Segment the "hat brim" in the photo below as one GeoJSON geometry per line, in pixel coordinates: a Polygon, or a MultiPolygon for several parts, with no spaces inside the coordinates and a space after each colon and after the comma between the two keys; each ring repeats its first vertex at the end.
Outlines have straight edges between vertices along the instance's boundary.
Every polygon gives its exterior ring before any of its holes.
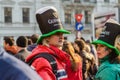
{"type": "Polygon", "coordinates": [[[92,44],[97,45],[98,44],[102,44],[106,46],[111,49],[114,49],[116,54],[119,55],[120,53],[120,51],[115,47],[101,40],[95,40],[97,41],[93,41],[92,44]]]}
{"type": "Polygon", "coordinates": [[[41,35],[39,39],[38,38],[37,43],[38,45],[41,41],[42,43],[43,38],[50,36],[58,32],[60,32],[66,34],[70,34],[70,32],[66,30],[62,29],[57,29],[59,30],[55,30],[46,34],[41,35]]]}

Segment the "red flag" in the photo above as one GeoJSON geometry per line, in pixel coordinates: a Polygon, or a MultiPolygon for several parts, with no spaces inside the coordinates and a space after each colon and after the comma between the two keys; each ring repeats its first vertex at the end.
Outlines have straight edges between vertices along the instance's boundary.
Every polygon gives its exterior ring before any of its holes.
{"type": "Polygon", "coordinates": [[[81,21],[83,15],[81,14],[76,14],[75,17],[78,23],[79,22],[81,21]]]}

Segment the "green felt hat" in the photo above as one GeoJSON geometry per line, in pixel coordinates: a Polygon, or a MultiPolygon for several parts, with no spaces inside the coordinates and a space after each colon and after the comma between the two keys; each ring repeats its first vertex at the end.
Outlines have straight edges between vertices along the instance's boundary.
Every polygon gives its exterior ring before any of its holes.
{"type": "Polygon", "coordinates": [[[44,7],[38,10],[37,9],[36,15],[36,19],[39,26],[39,28],[42,34],[38,40],[37,39],[37,44],[41,43],[44,38],[52,35],[58,32],[60,32],[66,34],[70,34],[70,32],[64,29],[63,30],[63,26],[58,15],[56,8],[55,8],[51,6],[46,6],[48,7],[44,7]]]}
{"type": "Polygon", "coordinates": [[[119,51],[120,45],[120,24],[114,20],[112,19],[110,19],[105,23],[104,28],[101,33],[99,38],[91,43],[96,45],[97,44],[102,44],[116,51],[115,52],[118,56],[120,53],[120,49],[119,51]]]}

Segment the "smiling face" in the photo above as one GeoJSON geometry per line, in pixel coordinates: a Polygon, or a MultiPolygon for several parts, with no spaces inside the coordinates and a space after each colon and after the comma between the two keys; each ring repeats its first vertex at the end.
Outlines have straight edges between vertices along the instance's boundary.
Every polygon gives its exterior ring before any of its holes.
{"type": "Polygon", "coordinates": [[[97,54],[99,59],[103,58],[109,54],[110,54],[111,51],[112,50],[107,47],[101,44],[97,44],[97,49],[96,47],[97,54]]]}

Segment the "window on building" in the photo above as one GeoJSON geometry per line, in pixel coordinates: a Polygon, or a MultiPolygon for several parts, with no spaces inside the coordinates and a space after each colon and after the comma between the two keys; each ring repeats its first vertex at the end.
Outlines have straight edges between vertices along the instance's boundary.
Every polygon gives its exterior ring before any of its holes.
{"type": "Polygon", "coordinates": [[[67,1],[71,1],[69,0],[62,0],[62,2],[67,1]]]}
{"type": "Polygon", "coordinates": [[[24,8],[22,9],[23,19],[23,23],[29,23],[29,8],[24,8]]]}
{"type": "Polygon", "coordinates": [[[71,13],[69,12],[65,12],[65,23],[67,24],[71,24],[71,13]]]}
{"type": "Polygon", "coordinates": [[[120,4],[120,0],[118,0],[119,5],[120,4]]]}
{"type": "Polygon", "coordinates": [[[87,24],[91,23],[91,11],[87,10],[85,12],[85,23],[87,24]]]}
{"type": "Polygon", "coordinates": [[[109,0],[104,0],[104,2],[109,3],[111,1],[109,0]]]}
{"type": "Polygon", "coordinates": [[[84,0],[84,2],[90,2],[90,0],[84,0]]]}
{"type": "Polygon", "coordinates": [[[96,3],[98,1],[96,0],[83,0],[84,2],[91,3],[96,3]]]}
{"type": "Polygon", "coordinates": [[[5,23],[12,23],[12,8],[10,7],[5,7],[4,10],[4,17],[5,23]]]}
{"type": "Polygon", "coordinates": [[[80,0],[74,0],[75,3],[80,3],[80,0]]]}

